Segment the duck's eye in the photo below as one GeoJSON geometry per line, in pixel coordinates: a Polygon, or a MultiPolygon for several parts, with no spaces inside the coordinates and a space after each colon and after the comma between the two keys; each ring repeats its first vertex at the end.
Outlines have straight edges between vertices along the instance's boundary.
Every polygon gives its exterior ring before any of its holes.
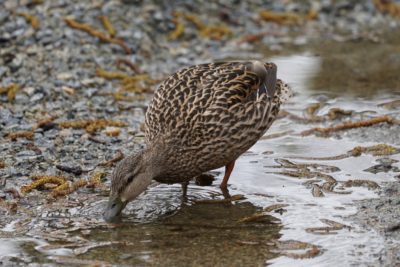
{"type": "Polygon", "coordinates": [[[128,177],[127,182],[128,184],[132,182],[134,178],[134,175],[132,175],[128,177]]]}
{"type": "Polygon", "coordinates": [[[113,203],[112,206],[112,208],[115,208],[116,204],[117,203],[113,203]]]}

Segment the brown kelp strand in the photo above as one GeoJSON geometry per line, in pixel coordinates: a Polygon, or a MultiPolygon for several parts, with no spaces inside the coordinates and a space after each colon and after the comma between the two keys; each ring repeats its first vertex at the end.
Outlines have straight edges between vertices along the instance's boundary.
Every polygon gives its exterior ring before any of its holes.
{"type": "Polygon", "coordinates": [[[116,60],[116,64],[117,68],[121,68],[122,65],[126,65],[127,66],[136,74],[141,74],[142,72],[142,71],[139,66],[127,59],[121,58],[116,60]]]}
{"type": "Polygon", "coordinates": [[[28,13],[20,12],[22,13],[16,13],[16,15],[24,17],[27,22],[31,24],[32,28],[36,30],[40,27],[40,23],[38,17],[35,16],[28,13]]]}
{"type": "Polygon", "coordinates": [[[105,161],[102,162],[97,165],[102,166],[106,166],[110,167],[114,165],[117,161],[118,162],[124,158],[124,155],[121,150],[118,150],[112,159],[105,161]]]}
{"type": "Polygon", "coordinates": [[[223,24],[215,25],[207,25],[200,20],[196,15],[190,13],[178,12],[174,12],[173,16],[174,16],[173,22],[175,25],[174,31],[170,32],[167,39],[174,40],[178,39],[183,36],[185,30],[185,26],[182,21],[183,19],[190,23],[194,25],[197,30],[199,31],[199,35],[203,37],[215,40],[221,40],[228,37],[232,35],[231,29],[227,26],[223,24]]]}
{"type": "Polygon", "coordinates": [[[107,71],[101,68],[97,68],[96,71],[96,75],[100,77],[104,78],[108,80],[117,79],[129,78],[130,76],[130,75],[124,72],[116,71],[107,71]]]}
{"type": "Polygon", "coordinates": [[[15,141],[20,138],[24,138],[27,139],[32,140],[34,136],[34,132],[32,131],[15,131],[17,132],[12,132],[7,134],[6,137],[7,138],[13,141],[15,141]]]}
{"type": "Polygon", "coordinates": [[[60,185],[65,183],[66,181],[63,177],[53,176],[43,176],[41,177],[36,177],[33,182],[27,185],[21,187],[21,193],[27,193],[44,185],[48,183],[53,184],[60,185]]]}
{"type": "Polygon", "coordinates": [[[324,128],[320,127],[313,128],[302,132],[301,133],[302,136],[305,136],[318,132],[318,133],[327,134],[338,131],[349,129],[364,127],[367,127],[382,123],[387,123],[391,124],[393,121],[392,117],[386,116],[380,116],[382,117],[378,117],[366,120],[354,122],[348,122],[344,123],[334,126],[324,128]]]}
{"type": "Polygon", "coordinates": [[[64,18],[64,20],[67,24],[69,26],[72,28],[83,31],[97,38],[102,41],[119,45],[127,54],[131,54],[133,52],[132,51],[124,41],[111,37],[108,36],[101,32],[86,24],[80,23],[70,18],[64,18]]]}
{"type": "Polygon", "coordinates": [[[311,20],[315,20],[318,16],[318,12],[314,9],[309,9],[307,13],[303,14],[296,13],[292,12],[276,12],[268,10],[263,10],[259,12],[259,16],[261,20],[269,22],[271,22],[284,25],[299,25],[304,23],[307,21],[311,20]]]}
{"type": "Polygon", "coordinates": [[[400,4],[399,4],[392,0],[373,0],[373,2],[375,6],[379,11],[383,13],[388,14],[394,17],[400,18],[400,4]]]}
{"type": "Polygon", "coordinates": [[[113,37],[116,35],[116,31],[108,17],[103,15],[98,17],[102,24],[104,28],[112,38],[113,37]]]}
{"type": "Polygon", "coordinates": [[[343,183],[345,184],[342,184],[346,187],[365,187],[371,190],[378,189],[381,187],[375,182],[370,180],[359,179],[355,179],[353,180],[349,180],[343,183]]]}
{"type": "Polygon", "coordinates": [[[353,148],[352,150],[348,151],[348,154],[355,157],[359,156],[364,153],[366,154],[370,154],[374,156],[385,156],[400,153],[400,149],[386,144],[380,144],[376,145],[367,147],[358,146],[353,148]]]}
{"type": "Polygon", "coordinates": [[[175,24],[175,29],[171,32],[168,35],[168,39],[171,40],[176,40],[180,38],[184,33],[185,27],[181,20],[176,18],[171,21],[175,24]]]}
{"type": "Polygon", "coordinates": [[[84,128],[88,134],[95,134],[97,130],[106,128],[107,126],[122,127],[128,125],[124,122],[102,119],[89,120],[91,119],[87,120],[83,120],[67,121],[59,123],[60,128],[69,128],[80,129],[84,128]]]}
{"type": "Polygon", "coordinates": [[[0,87],[0,94],[7,94],[7,98],[9,102],[13,102],[15,98],[16,94],[20,89],[20,85],[12,83],[12,84],[9,85],[4,87],[0,87]]]}

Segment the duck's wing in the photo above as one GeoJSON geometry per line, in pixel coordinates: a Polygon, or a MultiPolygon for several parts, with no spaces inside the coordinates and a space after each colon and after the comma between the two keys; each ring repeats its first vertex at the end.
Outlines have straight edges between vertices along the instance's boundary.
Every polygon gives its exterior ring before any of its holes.
{"type": "Polygon", "coordinates": [[[202,64],[182,69],[169,77],[161,84],[155,94],[146,114],[146,138],[148,143],[159,135],[173,133],[182,139],[189,135],[193,137],[203,133],[197,132],[201,128],[214,123],[219,123],[221,127],[234,125],[236,120],[247,120],[252,116],[256,119],[251,113],[257,112],[259,116],[263,117],[269,108],[272,98],[275,93],[276,81],[276,66],[272,64],[265,64],[257,61],[255,62],[235,62],[202,64]]]}

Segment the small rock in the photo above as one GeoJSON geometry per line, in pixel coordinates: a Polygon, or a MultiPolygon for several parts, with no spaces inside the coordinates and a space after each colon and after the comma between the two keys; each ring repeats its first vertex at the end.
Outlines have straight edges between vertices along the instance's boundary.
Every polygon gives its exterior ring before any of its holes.
{"type": "Polygon", "coordinates": [[[17,54],[14,58],[9,65],[10,68],[12,72],[15,72],[16,71],[22,66],[24,58],[21,54],[17,54]]]}
{"type": "Polygon", "coordinates": [[[32,96],[35,91],[35,88],[33,87],[25,87],[23,90],[28,96],[32,96]]]}
{"type": "Polygon", "coordinates": [[[5,66],[0,66],[0,79],[7,73],[9,69],[5,66]]]}

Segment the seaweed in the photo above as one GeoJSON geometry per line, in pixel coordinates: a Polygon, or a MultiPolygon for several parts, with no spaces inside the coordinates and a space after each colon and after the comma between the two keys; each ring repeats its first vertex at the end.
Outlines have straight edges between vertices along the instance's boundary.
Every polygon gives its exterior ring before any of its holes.
{"type": "Polygon", "coordinates": [[[126,126],[127,125],[125,122],[102,119],[97,119],[93,120],[87,119],[89,120],[83,120],[67,121],[59,123],[60,128],[71,128],[78,129],[85,128],[86,132],[90,134],[95,134],[97,130],[106,128],[107,126],[122,127],[126,126]]]}
{"type": "Polygon", "coordinates": [[[111,37],[114,37],[116,35],[116,31],[112,24],[108,18],[107,16],[99,16],[98,18],[101,22],[105,30],[108,32],[111,37]]]}
{"type": "Polygon", "coordinates": [[[173,23],[175,23],[175,30],[169,34],[168,38],[171,40],[175,40],[181,37],[184,33],[185,28],[184,25],[179,18],[182,18],[189,22],[193,24],[199,32],[200,36],[209,38],[215,40],[221,40],[227,36],[231,36],[232,32],[228,26],[222,24],[218,25],[207,25],[200,20],[196,15],[180,12],[174,12],[174,16],[173,23]]]}
{"type": "Polygon", "coordinates": [[[370,180],[358,179],[353,179],[355,180],[350,180],[346,181],[343,185],[346,187],[366,187],[369,189],[378,189],[381,187],[375,182],[370,180]]]}
{"type": "Polygon", "coordinates": [[[374,146],[364,147],[358,146],[353,148],[352,150],[348,151],[348,154],[355,157],[359,156],[363,153],[370,154],[374,156],[384,156],[396,154],[400,152],[400,149],[397,148],[386,144],[379,144],[374,146]]]}
{"type": "Polygon", "coordinates": [[[15,98],[17,91],[21,90],[20,89],[20,85],[12,83],[12,84],[9,85],[4,87],[0,87],[0,94],[7,94],[7,98],[9,102],[13,102],[13,101],[15,98]]]}
{"type": "Polygon", "coordinates": [[[113,93],[107,93],[103,95],[110,95],[117,101],[141,101],[145,99],[143,95],[130,96],[123,92],[117,92],[113,93]]]}
{"type": "Polygon", "coordinates": [[[24,17],[27,22],[30,23],[33,29],[36,30],[40,27],[40,23],[38,18],[36,16],[26,13],[22,12],[20,13],[16,13],[16,15],[24,17]]]}
{"type": "Polygon", "coordinates": [[[301,23],[303,19],[298,15],[294,13],[289,12],[281,13],[274,12],[266,10],[258,12],[261,19],[269,22],[273,22],[279,24],[292,25],[296,25],[301,23]]]}
{"type": "Polygon", "coordinates": [[[52,184],[57,185],[51,189],[50,198],[54,198],[68,195],[74,192],[78,189],[85,186],[90,187],[102,187],[101,179],[105,176],[105,172],[97,172],[88,180],[83,178],[73,182],[68,181],[66,177],[62,176],[42,175],[33,176],[30,178],[34,181],[27,185],[21,186],[21,193],[28,193],[34,189],[38,189],[47,184],[52,184]]]}
{"type": "Polygon", "coordinates": [[[59,123],[59,126],[62,128],[71,128],[78,129],[87,127],[91,122],[92,124],[92,120],[75,120],[73,121],[67,121],[59,123]]]}
{"type": "Polygon", "coordinates": [[[74,192],[78,189],[84,187],[90,188],[101,187],[102,185],[101,179],[105,176],[105,172],[97,172],[88,180],[82,178],[72,183],[68,182],[59,185],[58,187],[54,188],[50,195],[51,198],[55,198],[68,195],[74,192]]]}
{"type": "Polygon", "coordinates": [[[104,78],[108,80],[117,79],[129,78],[130,76],[130,75],[124,72],[113,72],[107,71],[101,68],[97,68],[96,71],[96,75],[100,77],[104,78]]]}
{"type": "Polygon", "coordinates": [[[352,115],[353,111],[349,110],[345,110],[338,108],[332,108],[328,111],[327,115],[330,120],[334,120],[344,116],[348,116],[352,115]]]}
{"type": "Polygon", "coordinates": [[[71,184],[69,183],[64,183],[63,185],[56,188],[51,192],[50,197],[54,198],[68,195],[72,193],[78,189],[87,185],[88,183],[88,181],[84,179],[79,179],[71,184]]]}
{"type": "Polygon", "coordinates": [[[133,52],[132,51],[125,42],[120,39],[115,39],[117,38],[110,37],[86,24],[80,23],[70,18],[64,18],[64,20],[67,24],[70,27],[78,30],[83,31],[97,38],[102,41],[119,45],[127,54],[131,54],[133,52]]]}
{"type": "Polygon", "coordinates": [[[48,183],[59,185],[66,183],[66,178],[62,176],[49,176],[45,175],[43,176],[33,176],[32,179],[35,180],[31,183],[27,185],[22,186],[20,190],[23,194],[27,193],[44,185],[48,183]]]}
{"type": "Polygon", "coordinates": [[[104,172],[96,172],[90,179],[88,184],[87,187],[93,187],[93,188],[102,186],[102,177],[103,179],[106,175],[106,173],[104,172]]]}
{"type": "Polygon", "coordinates": [[[101,180],[104,176],[105,178],[106,173],[102,172],[97,172],[96,174],[91,177],[90,182],[90,183],[94,185],[98,185],[101,184],[101,180]]]}
{"type": "Polygon", "coordinates": [[[168,36],[168,39],[171,40],[175,40],[181,37],[184,33],[185,28],[183,23],[178,19],[174,19],[171,21],[175,24],[175,28],[174,31],[170,32],[168,36]]]}
{"type": "Polygon", "coordinates": [[[318,127],[314,128],[301,132],[301,136],[306,136],[314,133],[317,132],[324,134],[328,134],[334,132],[348,129],[364,127],[368,127],[377,124],[383,123],[387,123],[391,124],[393,123],[393,119],[391,117],[387,116],[380,116],[382,117],[377,117],[366,120],[354,122],[347,122],[334,126],[332,126],[324,128],[318,127]]]}
{"type": "Polygon", "coordinates": [[[123,78],[121,82],[122,87],[120,91],[124,92],[145,93],[150,93],[153,91],[140,85],[139,82],[143,82],[147,85],[151,85],[155,84],[155,81],[150,78],[147,74],[141,74],[139,75],[131,76],[123,78]]]}
{"type": "Polygon", "coordinates": [[[116,64],[117,68],[121,68],[119,67],[123,64],[127,66],[136,74],[141,74],[142,72],[138,66],[129,60],[121,58],[116,60],[116,64]]]}
{"type": "Polygon", "coordinates": [[[108,126],[123,127],[127,125],[126,123],[120,121],[116,121],[101,119],[97,120],[96,120],[89,124],[85,129],[89,134],[94,134],[97,130],[106,128],[108,126]]]}
{"type": "Polygon", "coordinates": [[[112,159],[105,161],[102,162],[97,165],[102,166],[106,166],[110,167],[114,165],[114,163],[118,162],[124,158],[124,155],[121,150],[118,150],[112,159]]]}
{"type": "Polygon", "coordinates": [[[97,67],[96,71],[96,75],[104,78],[108,80],[119,79],[121,87],[117,92],[102,94],[105,95],[109,95],[113,96],[115,100],[127,101],[142,100],[145,98],[141,95],[133,96],[133,97],[125,95],[126,92],[132,92],[141,94],[142,93],[148,93],[153,92],[149,89],[150,85],[154,85],[157,81],[152,79],[146,74],[139,74],[132,76],[124,72],[117,71],[115,72],[111,72],[97,67]],[[147,87],[143,87],[143,82],[147,87]]]}
{"type": "Polygon", "coordinates": [[[180,16],[184,18],[188,21],[192,23],[198,30],[203,30],[207,27],[206,26],[197,16],[193,14],[189,14],[180,12],[176,12],[175,14],[176,16],[180,16]]]}
{"type": "Polygon", "coordinates": [[[306,114],[310,117],[312,118],[316,116],[316,112],[322,107],[322,103],[318,103],[320,102],[317,103],[313,103],[307,106],[305,110],[306,114]]]}
{"type": "Polygon", "coordinates": [[[314,9],[311,8],[307,13],[308,14],[299,14],[291,12],[276,12],[267,10],[263,10],[259,12],[259,15],[262,20],[269,22],[271,22],[283,25],[299,25],[307,21],[311,20],[315,20],[318,16],[318,11],[314,9]]]}
{"type": "Polygon", "coordinates": [[[373,2],[375,6],[380,12],[391,15],[393,17],[395,17],[400,18],[400,4],[397,3],[391,0],[373,0],[373,2]]]}
{"type": "Polygon", "coordinates": [[[250,34],[246,35],[241,38],[237,43],[239,44],[248,43],[252,43],[260,41],[266,36],[270,33],[268,32],[258,32],[260,33],[250,34]]]}
{"type": "Polygon", "coordinates": [[[215,25],[211,26],[208,26],[203,29],[200,31],[200,35],[204,37],[207,37],[214,40],[222,40],[224,37],[229,36],[233,33],[232,32],[229,27],[228,27],[225,25],[215,25]]]}
{"type": "Polygon", "coordinates": [[[17,132],[12,132],[7,134],[6,137],[12,140],[13,141],[15,141],[20,138],[24,138],[32,140],[34,136],[34,132],[32,131],[15,131],[17,132]]]}

